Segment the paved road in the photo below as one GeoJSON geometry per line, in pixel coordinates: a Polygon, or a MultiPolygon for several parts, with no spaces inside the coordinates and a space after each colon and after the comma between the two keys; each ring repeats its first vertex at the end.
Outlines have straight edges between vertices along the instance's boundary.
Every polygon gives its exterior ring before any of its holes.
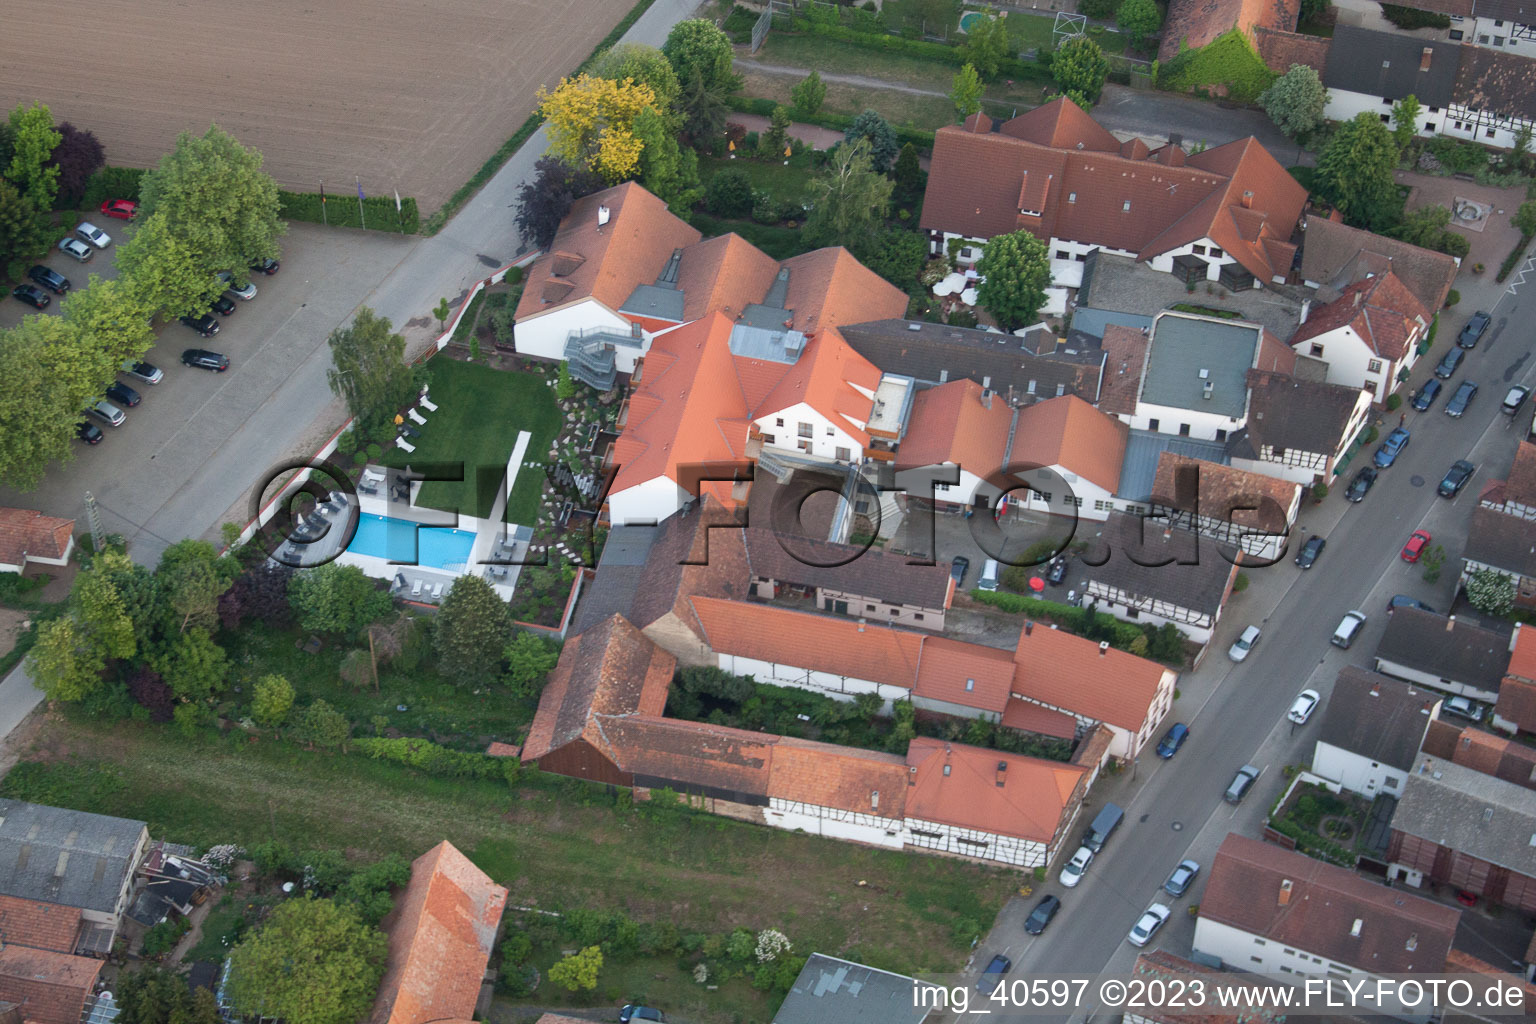
{"type": "MultiPolygon", "coordinates": [[[[1054,874],[1028,901],[1014,899],[976,952],[975,971],[1000,950],[1013,957],[1016,977],[1058,972],[1128,971],[1136,951],[1123,939],[1139,915],[1154,899],[1170,903],[1176,914],[1150,946],[1188,955],[1195,925],[1185,909],[1200,900],[1205,874],[1182,900],[1165,900],[1158,888],[1179,859],[1191,856],[1207,867],[1228,831],[1257,835],[1262,818],[1284,787],[1283,766],[1309,762],[1321,716],[1295,729],[1282,717],[1296,694],[1308,685],[1328,696],[1337,673],[1345,665],[1367,666],[1385,628],[1385,603],[1394,593],[1409,593],[1442,610],[1450,609],[1470,512],[1486,479],[1503,477],[1529,421],[1530,409],[1512,421],[1497,408],[1508,383],[1536,384],[1522,325],[1536,315],[1536,285],[1523,294],[1505,294],[1494,307],[1495,331],[1468,358],[1453,383],[1470,378],[1481,385],[1478,397],[1460,421],[1443,415],[1443,401],[1424,414],[1408,414],[1413,441],[1360,505],[1347,505],[1336,496],[1304,511],[1301,526],[1328,536],[1329,545],[1315,568],[1305,573],[1289,562],[1249,574],[1255,583],[1229,607],[1213,651],[1199,671],[1185,675],[1171,720],[1189,723],[1192,737],[1174,759],[1163,763],[1149,751],[1135,771],[1101,784],[1083,818],[1111,799],[1127,808],[1127,819],[1076,889],[1064,890],[1054,874]],[[1398,560],[1400,546],[1414,529],[1427,528],[1446,549],[1445,569],[1437,585],[1423,582],[1421,569],[1398,560]],[[1043,937],[1024,934],[1021,922],[1034,902],[1047,891],[1063,897],[1063,912],[1043,937]],[[1471,457],[1478,473],[1454,502],[1437,497],[1434,488],[1452,460],[1471,457]],[[1224,804],[1221,794],[1240,763],[1260,765],[1266,773],[1240,807],[1224,804]],[[1234,635],[1252,621],[1262,625],[1266,637],[1248,661],[1236,666],[1221,654],[1234,635]],[[1327,640],[1346,610],[1362,609],[1370,618],[1362,635],[1348,652],[1331,646],[1327,640]]],[[[1443,320],[1436,345],[1421,362],[1415,380],[1424,378],[1475,307],[1475,298],[1443,320]]]]}
{"type": "Polygon", "coordinates": [[[1284,165],[1313,162],[1311,154],[1302,154],[1295,142],[1283,135],[1262,111],[1240,107],[1228,108],[1216,103],[1161,91],[1135,89],[1107,83],[1099,102],[1091,112],[1093,118],[1112,131],[1121,131],[1162,138],[1172,133],[1180,134],[1186,145],[1203,142],[1212,147],[1253,135],[1284,165]]]}

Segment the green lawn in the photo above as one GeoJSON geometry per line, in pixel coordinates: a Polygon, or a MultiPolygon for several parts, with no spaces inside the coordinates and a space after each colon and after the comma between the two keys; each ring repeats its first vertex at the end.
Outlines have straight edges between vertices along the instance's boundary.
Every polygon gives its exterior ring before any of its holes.
{"type": "Polygon", "coordinates": [[[204,733],[188,739],[166,726],[84,720],[70,712],[51,719],[31,754],[0,783],[0,795],[145,820],[155,838],[195,844],[238,843],[246,847],[276,837],[297,849],[334,848],[366,861],[393,851],[409,859],[447,838],[510,891],[512,904],[621,910],[639,921],[671,921],[687,933],[778,926],[803,951],[819,950],[900,972],[959,970],[974,935],[985,931],[1018,882],[1017,873],[934,856],[896,853],[664,808],[624,809],[597,786],[533,773],[510,792],[505,783],[431,778],[394,764],[353,755],[319,754],[266,738],[204,733]]]}
{"type": "MultiPolygon", "coordinates": [[[[542,376],[497,370],[440,356],[430,362],[432,402],[440,408],[431,415],[413,454],[392,447],[380,461],[394,468],[463,464],[463,481],[428,481],[421,486],[418,504],[449,511],[457,510],[481,518],[488,517],[520,429],[532,432],[527,458],[543,460],[562,421],[553,393],[542,376]]],[[[521,469],[507,503],[506,521],[531,526],[536,519],[543,476],[537,470],[521,469]]]]}
{"type": "Polygon", "coordinates": [[[761,225],[749,220],[729,220],[716,218],[702,213],[690,214],[689,222],[707,238],[734,232],[776,260],[784,260],[812,250],[816,247],[807,243],[804,232],[797,228],[761,225]]]}
{"type": "MultiPolygon", "coordinates": [[[[1033,50],[1040,52],[1051,50],[1054,45],[1055,14],[1047,16],[1035,16],[1015,12],[1009,14],[1006,20],[1011,41],[1019,51],[1033,50]]],[[[1126,46],[1125,36],[1097,25],[1090,25],[1089,34],[1106,54],[1116,55],[1123,54],[1126,46]]]]}
{"type": "Polygon", "coordinates": [[[804,199],[807,185],[813,175],[811,150],[805,150],[791,157],[787,165],[781,159],[769,160],[740,157],[734,160],[725,157],[717,158],[706,155],[699,156],[699,175],[701,182],[706,182],[722,169],[738,169],[746,173],[753,187],[770,193],[776,201],[800,201],[804,199]]]}

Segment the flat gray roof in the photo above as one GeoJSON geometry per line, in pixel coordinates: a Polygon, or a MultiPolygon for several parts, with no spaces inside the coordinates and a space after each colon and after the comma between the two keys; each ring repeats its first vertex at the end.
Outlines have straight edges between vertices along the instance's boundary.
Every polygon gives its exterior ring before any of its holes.
{"type": "Polygon", "coordinates": [[[19,898],[109,913],[115,911],[124,879],[134,868],[133,858],[147,826],[144,822],[11,800],[0,800],[0,893],[19,898]]]}
{"type": "Polygon", "coordinates": [[[1530,878],[1536,878],[1536,791],[1441,759],[1426,759],[1409,776],[1392,822],[1392,828],[1503,867],[1530,878]]]}
{"type": "Polygon", "coordinates": [[[773,1020],[773,1024],[921,1024],[930,1010],[915,1005],[913,995],[917,982],[911,978],[817,953],[810,956],[773,1020]]]}
{"type": "Polygon", "coordinates": [[[1151,329],[1154,317],[1091,307],[1078,307],[1072,311],[1071,325],[1072,331],[1081,331],[1101,340],[1108,325],[1119,325],[1137,329],[1151,329]]]}
{"type": "Polygon", "coordinates": [[[1160,455],[1166,451],[1192,458],[1224,465],[1230,465],[1230,458],[1226,446],[1221,443],[1146,431],[1132,430],[1128,436],[1119,484],[1116,493],[1119,497],[1132,501],[1142,501],[1150,499],[1160,455]]]}
{"type": "Polygon", "coordinates": [[[1148,403],[1237,418],[1245,413],[1247,401],[1247,371],[1254,366],[1261,330],[1257,325],[1166,313],[1157,316],[1151,337],[1146,370],[1143,376],[1141,400],[1148,403]],[[1206,383],[1212,385],[1210,398],[1203,397],[1206,383]]]}

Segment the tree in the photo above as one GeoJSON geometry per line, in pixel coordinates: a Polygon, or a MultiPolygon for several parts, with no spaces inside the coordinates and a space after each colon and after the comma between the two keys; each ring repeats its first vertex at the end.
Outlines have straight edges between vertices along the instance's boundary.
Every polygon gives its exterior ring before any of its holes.
{"type": "Polygon", "coordinates": [[[123,595],[119,592],[110,573],[115,563],[128,561],[127,556],[117,552],[105,552],[96,557],[89,568],[78,574],[70,594],[69,611],[78,624],[81,636],[95,645],[103,662],[110,659],[124,659],[133,656],[138,648],[138,638],[123,595]]]}
{"type": "Polygon", "coordinates": [[[118,1009],[117,1021],[121,1024],[221,1024],[222,1020],[214,994],[206,988],[191,989],[183,976],[156,966],[119,973],[113,989],[118,1009]]]}
{"type": "Polygon", "coordinates": [[[704,202],[707,209],[718,216],[730,218],[743,216],[751,209],[753,198],[751,179],[744,170],[732,166],[715,173],[706,185],[704,202]]]}
{"type": "Polygon", "coordinates": [[[336,888],[334,899],[338,905],[353,908],[364,923],[375,925],[393,908],[390,890],[403,888],[410,881],[410,865],[398,854],[388,854],[383,858],[354,872],[336,888]]]}
{"type": "Polygon", "coordinates": [[[93,173],[105,165],[104,149],[92,132],[78,129],[67,121],[56,126],[61,139],[51,154],[51,162],[58,171],[58,198],[62,204],[75,205],[83,196],[86,182],[93,173]]]}
{"type": "Polygon", "coordinates": [[[812,70],[808,76],[792,88],[790,96],[795,111],[802,116],[814,115],[820,110],[825,100],[826,87],[817,70],[812,70]]]}
{"type": "Polygon", "coordinates": [[[75,325],[58,316],[32,315],[13,328],[0,330],[0,372],[14,375],[3,379],[26,384],[0,392],[0,478],[23,491],[37,485],[50,460],[67,461],[72,458],[76,429],[81,417],[81,409],[98,398],[118,367],[107,362],[75,325]]]}
{"type": "Polygon", "coordinates": [[[891,166],[899,150],[899,145],[894,131],[888,121],[874,110],[867,109],[856,117],[845,133],[845,143],[854,143],[861,139],[867,142],[870,168],[883,175],[891,166]]]}
{"type": "Polygon", "coordinates": [[[706,88],[721,95],[727,95],[739,89],[742,81],[733,71],[733,53],[731,41],[713,22],[702,19],[688,19],[673,26],[662,48],[662,52],[670,62],[680,82],[687,83],[697,72],[706,88]]]}
{"type": "Polygon", "coordinates": [[[328,748],[344,747],[350,736],[350,724],[344,715],[321,698],[315,701],[306,708],[299,724],[299,731],[306,742],[318,746],[328,748]]]}
{"type": "Polygon", "coordinates": [[[953,76],[950,96],[962,121],[980,111],[983,86],[975,66],[967,63],[953,76]]]}
{"type": "Polygon", "coordinates": [[[183,131],[172,151],[141,179],[137,217],[147,219],[163,212],[169,233],[188,248],[204,272],[229,271],[236,284],[248,281],[250,265],[279,255],[278,240],[287,229],[279,217],[280,201],[276,182],[262,170],[263,158],[258,151],[246,147],[214,124],[200,137],[183,131]]]}
{"type": "Polygon", "coordinates": [[[879,228],[887,213],[894,182],[872,169],[868,140],[861,138],[854,142],[841,145],[834,152],[826,172],[812,180],[808,189],[813,205],[804,228],[806,236],[818,245],[850,245],[879,228]]]}
{"type": "Polygon", "coordinates": [[[549,980],[562,986],[572,992],[594,989],[603,963],[603,955],[599,946],[594,945],[583,948],[578,952],[565,957],[550,968],[548,974],[549,980]]]}
{"type": "Polygon", "coordinates": [[[351,1024],[365,1015],[373,1003],[383,972],[389,944],[379,930],[361,922],[354,911],[328,900],[309,897],[280,903],[260,928],[232,949],[228,994],[234,1006],[243,1014],[280,1018],[291,1024],[351,1024]]]}
{"type": "Polygon", "coordinates": [[[60,311],[67,321],[76,327],[83,341],[99,353],[101,362],[107,366],[109,374],[124,362],[139,359],[155,342],[152,320],[155,311],[144,301],[140,292],[122,279],[103,280],[92,273],[87,287],[73,290],[60,301],[60,311]]]}
{"type": "Polygon", "coordinates": [[[679,145],[676,132],[667,119],[653,108],[646,108],[636,116],[633,127],[634,134],[642,144],[637,179],[647,189],[667,203],[675,212],[686,213],[698,200],[700,193],[698,185],[698,158],[696,153],[679,145]]]}
{"type": "Polygon", "coordinates": [[[758,152],[760,156],[776,159],[789,147],[789,132],[792,122],[788,108],[781,105],[775,105],[771,113],[769,125],[759,134],[758,152]]]}
{"type": "Polygon", "coordinates": [[[1049,250],[1046,243],[1027,231],[1021,230],[989,239],[976,268],[983,280],[978,289],[978,303],[995,317],[1003,330],[1010,332],[1031,323],[1046,299],[1045,290],[1051,279],[1049,250]]]}
{"type": "Polygon", "coordinates": [[[637,168],[643,143],[634,134],[634,119],[643,110],[654,105],[655,95],[648,86],[631,82],[617,82],[583,74],[563,80],[552,93],[541,88],[537,94],[550,138],[549,152],[572,164],[589,168],[611,185],[631,176],[637,168]]]}
{"type": "Polygon", "coordinates": [[[1389,235],[1412,244],[1458,257],[1466,257],[1471,245],[1465,236],[1448,230],[1451,214],[1447,206],[1431,205],[1406,212],[1400,222],[1388,232],[1389,235]]]}
{"type": "Polygon", "coordinates": [[[270,563],[252,566],[235,579],[230,589],[220,596],[219,607],[220,619],[225,628],[234,629],[247,619],[255,619],[280,628],[292,622],[292,610],[288,598],[288,590],[294,571],[291,567],[270,563]]]}
{"type": "Polygon", "coordinates": [[[373,580],[356,567],[331,562],[294,575],[289,588],[289,600],[302,628],[307,631],[351,636],[388,613],[392,603],[388,594],[379,590],[373,580]]]}
{"type": "Polygon", "coordinates": [[[508,642],[512,621],[507,605],[487,582],[479,576],[465,575],[457,578],[441,603],[437,618],[436,642],[440,671],[466,684],[482,684],[499,676],[501,656],[508,642]]]}
{"type": "Polygon", "coordinates": [[[365,306],[359,309],[350,323],[333,331],[328,339],[333,365],[327,372],[327,381],[333,394],[343,398],[365,433],[388,429],[399,409],[411,404],[420,391],[420,381],[416,372],[405,360],[405,338],[392,330],[392,322],[365,306]]]}
{"type": "Polygon", "coordinates": [[[1513,578],[1505,574],[1488,569],[1480,569],[1473,572],[1466,583],[1467,600],[1478,610],[1486,614],[1502,617],[1508,615],[1513,610],[1516,587],[1513,578]]]}
{"type": "Polygon", "coordinates": [[[51,210],[58,187],[59,168],[51,164],[51,158],[62,137],[55,128],[49,107],[35,102],[31,107],[18,106],[8,115],[11,134],[12,157],[4,174],[40,213],[51,210]]]}
{"type": "Polygon", "coordinates": [[[1392,105],[1392,134],[1400,154],[1405,151],[1417,133],[1418,129],[1417,120],[1421,111],[1421,105],[1412,93],[1392,105]]]}
{"type": "Polygon", "coordinates": [[[66,616],[40,624],[37,629],[36,640],[28,658],[29,671],[33,681],[51,700],[80,701],[96,691],[102,684],[101,674],[105,667],[105,659],[97,646],[86,637],[74,618],[66,616]]]}
{"type": "Polygon", "coordinates": [[[508,664],[504,679],[516,695],[535,698],[541,692],[547,675],[558,664],[559,650],[555,644],[544,638],[527,631],[517,631],[501,655],[508,664]]]}
{"type": "Polygon", "coordinates": [[[1379,232],[1391,227],[1399,217],[1403,201],[1397,191],[1393,175],[1398,159],[1397,147],[1386,126],[1373,114],[1362,112],[1353,119],[1340,124],[1319,156],[1313,190],[1324,200],[1340,210],[1349,225],[1379,232]]]}
{"type": "Polygon", "coordinates": [[[223,649],[216,644],[207,630],[200,628],[193,628],[173,638],[151,662],[153,668],[159,672],[176,697],[183,702],[205,700],[220,693],[224,687],[228,669],[228,659],[223,649]]]}
{"type": "Polygon", "coordinates": [[[903,290],[916,282],[927,253],[927,241],[922,235],[914,231],[897,228],[885,231],[861,243],[857,248],[858,258],[867,268],[903,290]]]}
{"type": "Polygon", "coordinates": [[[224,286],[209,271],[206,262],[172,231],[168,217],[163,212],[145,216],[140,212],[138,230],[132,239],[117,247],[116,260],[121,279],[134,293],[137,301],[143,308],[164,315],[167,319],[205,310],[224,286]]]}
{"type": "Polygon", "coordinates": [[[1314,131],[1324,123],[1323,111],[1327,101],[1327,92],[1316,70],[1306,65],[1293,63],[1285,74],[1275,80],[1267,90],[1259,96],[1259,101],[1275,125],[1288,136],[1296,138],[1314,131]]]}
{"type": "Polygon", "coordinates": [[[272,728],[281,726],[291,711],[295,694],[292,686],[284,676],[277,674],[267,674],[255,681],[252,703],[252,716],[258,724],[272,728]]]}
{"type": "Polygon", "coordinates": [[[169,610],[176,617],[172,627],[177,634],[185,633],[190,626],[210,630],[218,624],[218,599],[231,586],[232,578],[215,566],[213,557],[194,557],[168,558],[163,556],[154,576],[169,610]]]}
{"type": "Polygon", "coordinates": [[[566,362],[561,362],[558,369],[555,389],[557,398],[562,401],[567,401],[576,395],[576,382],[570,373],[566,362]]]}
{"type": "Polygon", "coordinates": [[[1511,223],[1526,239],[1536,235],[1536,200],[1527,200],[1519,206],[1516,213],[1511,219],[1511,223]]]}
{"type": "Polygon", "coordinates": [[[1116,22],[1122,33],[1126,34],[1133,47],[1140,49],[1147,38],[1156,33],[1162,25],[1162,15],[1154,0],[1124,0],[1116,14],[1116,22]]]}
{"type": "MultiPolygon", "coordinates": [[[[439,330],[441,334],[446,328],[446,319],[451,315],[452,311],[449,301],[446,297],[441,297],[438,305],[433,309],[432,314],[439,322],[439,330]]],[[[541,249],[546,246],[540,246],[541,249]]]]}
{"type": "Polygon", "coordinates": [[[906,143],[902,148],[895,162],[892,173],[896,187],[895,194],[907,200],[918,197],[924,188],[925,176],[921,168],[915,147],[910,143],[906,143]]]}
{"type": "Polygon", "coordinates": [[[683,93],[680,101],[683,133],[696,147],[718,137],[725,128],[729,111],[726,101],[727,91],[711,88],[701,72],[695,70],[690,78],[684,80],[683,93]]]}
{"type": "Polygon", "coordinates": [[[46,219],[42,217],[30,201],[23,197],[10,182],[0,179],[0,271],[14,278],[22,276],[20,264],[32,261],[47,251],[51,233],[46,219]]]}
{"type": "Polygon", "coordinates": [[[671,131],[674,135],[679,127],[679,104],[681,96],[681,82],[676,72],[664,54],[656,48],[645,44],[621,42],[600,54],[592,63],[590,72],[593,76],[621,83],[627,80],[649,87],[654,97],[654,108],[667,119],[671,131]]]}
{"type": "Polygon", "coordinates": [[[973,66],[982,77],[989,79],[996,77],[1005,61],[1014,55],[1006,21],[1006,14],[981,19],[968,30],[966,41],[962,48],[962,58],[973,66]]]}
{"type": "Polygon", "coordinates": [[[1071,38],[1054,52],[1051,62],[1051,74],[1057,85],[1067,97],[1086,110],[1097,102],[1109,71],[1109,63],[1098,44],[1086,35],[1080,35],[1071,38]]]}
{"type": "Polygon", "coordinates": [[[519,185],[517,210],[515,221],[522,237],[541,249],[549,248],[562,222],[576,200],[594,193],[603,187],[602,179],[584,166],[576,166],[555,156],[545,155],[536,162],[534,178],[519,185]]]}
{"type": "Polygon", "coordinates": [[[1329,9],[1332,5],[1330,0],[1301,0],[1298,22],[1302,25],[1314,25],[1323,23],[1329,9]]]}

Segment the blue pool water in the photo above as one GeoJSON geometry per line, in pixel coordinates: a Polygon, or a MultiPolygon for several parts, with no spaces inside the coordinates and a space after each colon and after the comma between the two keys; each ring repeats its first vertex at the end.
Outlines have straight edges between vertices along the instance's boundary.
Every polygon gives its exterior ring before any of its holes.
{"type": "Polygon", "coordinates": [[[474,532],[443,527],[425,527],[413,522],[371,514],[362,514],[355,534],[347,550],[356,554],[381,558],[389,561],[438,568],[462,565],[468,561],[475,538],[474,532]]]}

